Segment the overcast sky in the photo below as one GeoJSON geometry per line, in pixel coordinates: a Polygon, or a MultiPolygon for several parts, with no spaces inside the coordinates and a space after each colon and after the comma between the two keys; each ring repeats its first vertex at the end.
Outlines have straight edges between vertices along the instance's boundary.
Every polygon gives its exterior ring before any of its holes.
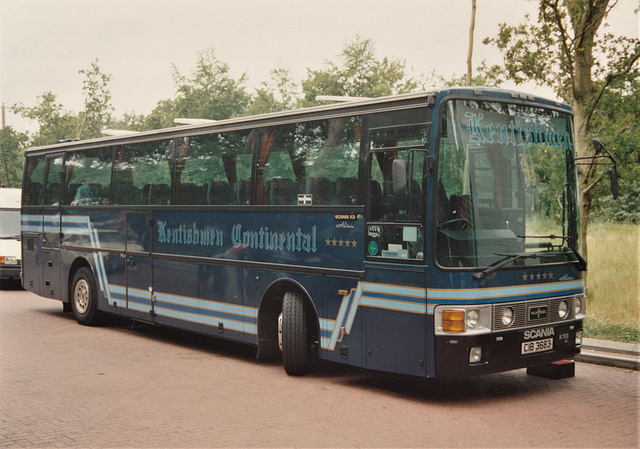
{"type": "MultiPolygon", "coordinates": [[[[113,75],[110,87],[116,117],[128,111],[147,115],[161,99],[174,98],[174,88],[171,65],[175,64],[181,73],[187,75],[194,71],[199,51],[214,47],[218,59],[228,63],[235,77],[247,72],[249,92],[269,78],[269,71],[279,66],[290,68],[297,82],[306,77],[306,68],[321,69],[325,60],[335,61],[346,43],[352,42],[357,34],[374,42],[377,56],[404,59],[410,75],[416,76],[433,71],[444,76],[465,74],[471,0],[107,0],[0,0],[0,101],[8,107],[19,102],[31,107],[37,103],[37,97],[47,91],[52,91],[65,108],[77,112],[82,108],[82,75],[77,71],[87,69],[97,57],[102,72],[113,75]]],[[[498,51],[481,43],[484,37],[496,35],[499,23],[520,24],[526,12],[537,16],[537,2],[524,0],[478,0],[474,56],[474,67],[486,58],[491,64],[502,60],[498,51]]],[[[639,37],[638,0],[621,0],[609,20],[612,33],[639,37]]],[[[7,111],[6,124],[21,130],[29,128],[29,123],[7,111]]],[[[525,89],[530,92],[536,88],[528,85],[525,89]]]]}

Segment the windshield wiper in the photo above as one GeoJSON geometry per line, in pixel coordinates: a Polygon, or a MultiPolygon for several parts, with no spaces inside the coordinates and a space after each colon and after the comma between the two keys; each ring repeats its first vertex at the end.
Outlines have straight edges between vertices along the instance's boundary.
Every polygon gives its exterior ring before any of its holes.
{"type": "Polygon", "coordinates": [[[587,267],[587,261],[582,257],[570,241],[574,240],[568,236],[549,234],[551,235],[541,235],[525,236],[519,235],[516,237],[525,239],[530,238],[538,238],[557,239],[561,239],[566,242],[568,247],[576,257],[578,264],[578,269],[581,271],[586,271],[587,267]]]}
{"type": "Polygon", "coordinates": [[[473,280],[479,280],[496,271],[501,267],[510,263],[516,260],[521,259],[538,257],[541,255],[538,253],[521,253],[517,254],[496,254],[496,255],[505,257],[490,265],[482,271],[478,272],[473,275],[473,280]]]}

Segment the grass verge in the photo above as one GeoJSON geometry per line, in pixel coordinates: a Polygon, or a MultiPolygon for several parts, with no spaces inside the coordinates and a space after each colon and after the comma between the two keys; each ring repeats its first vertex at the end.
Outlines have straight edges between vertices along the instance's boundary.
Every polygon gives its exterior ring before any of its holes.
{"type": "Polygon", "coordinates": [[[587,278],[587,314],[584,325],[585,337],[627,342],[640,343],[640,229],[636,224],[593,223],[589,225],[588,246],[588,258],[589,266],[587,278]]]}
{"type": "Polygon", "coordinates": [[[585,337],[590,338],[631,343],[640,343],[640,328],[636,326],[613,323],[600,322],[591,318],[586,318],[584,322],[584,333],[585,337]]]}

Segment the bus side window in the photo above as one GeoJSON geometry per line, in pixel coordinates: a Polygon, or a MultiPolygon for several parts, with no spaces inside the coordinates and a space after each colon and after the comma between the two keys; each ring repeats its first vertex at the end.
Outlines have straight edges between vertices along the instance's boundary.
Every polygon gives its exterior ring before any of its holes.
{"type": "Polygon", "coordinates": [[[311,195],[312,205],[353,205],[358,203],[359,183],[358,179],[360,140],[360,117],[355,116],[311,122],[300,124],[297,131],[294,150],[299,154],[298,159],[302,160],[305,171],[302,176],[295,172],[299,180],[304,177],[305,181],[299,183],[299,187],[303,193],[311,195]]]}
{"type": "Polygon", "coordinates": [[[44,156],[38,156],[34,157],[26,157],[24,177],[25,176],[24,186],[22,194],[22,204],[32,206],[37,205],[41,205],[42,201],[42,188],[44,165],[44,156]]]}
{"type": "Polygon", "coordinates": [[[246,204],[250,197],[250,191],[246,183],[250,184],[252,152],[252,147],[248,137],[252,131],[230,131],[232,132],[215,133],[176,139],[175,189],[176,193],[176,204],[189,205],[223,205],[246,204]]]}
{"type": "Polygon", "coordinates": [[[112,167],[112,148],[101,148],[67,153],[65,165],[66,171],[64,202],[65,205],[101,205],[109,203],[110,198],[108,186],[110,182],[112,167]]]}
{"type": "Polygon", "coordinates": [[[62,155],[51,158],[47,158],[46,166],[46,175],[44,193],[44,198],[43,205],[60,205],[61,187],[61,172],[63,161],[62,155]]]}
{"type": "Polygon", "coordinates": [[[162,141],[150,142],[126,145],[116,148],[116,159],[113,180],[113,195],[115,204],[126,205],[141,205],[149,203],[148,187],[145,192],[146,184],[164,184],[169,185],[171,181],[171,157],[174,143],[171,139],[162,141]]]}

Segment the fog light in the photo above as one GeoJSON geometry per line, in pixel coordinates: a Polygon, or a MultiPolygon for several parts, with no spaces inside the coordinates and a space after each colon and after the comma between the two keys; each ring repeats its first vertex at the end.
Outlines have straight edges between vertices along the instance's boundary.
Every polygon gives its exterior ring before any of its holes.
{"type": "Polygon", "coordinates": [[[462,310],[444,310],[442,313],[442,325],[443,331],[448,332],[465,332],[465,312],[462,310]]]}
{"type": "Polygon", "coordinates": [[[502,311],[502,314],[501,321],[503,325],[508,327],[509,326],[513,323],[514,319],[514,312],[512,308],[508,307],[502,311]]]}
{"type": "Polygon", "coordinates": [[[568,315],[569,311],[569,307],[567,302],[562,300],[559,304],[558,314],[560,319],[565,319],[568,315]]]}
{"type": "Polygon", "coordinates": [[[575,336],[575,346],[577,347],[581,346],[583,338],[583,331],[581,330],[577,330],[575,336]]]}
{"type": "Polygon", "coordinates": [[[482,358],[482,348],[480,347],[473,347],[470,349],[469,358],[469,363],[472,364],[480,362],[482,358]]]}

